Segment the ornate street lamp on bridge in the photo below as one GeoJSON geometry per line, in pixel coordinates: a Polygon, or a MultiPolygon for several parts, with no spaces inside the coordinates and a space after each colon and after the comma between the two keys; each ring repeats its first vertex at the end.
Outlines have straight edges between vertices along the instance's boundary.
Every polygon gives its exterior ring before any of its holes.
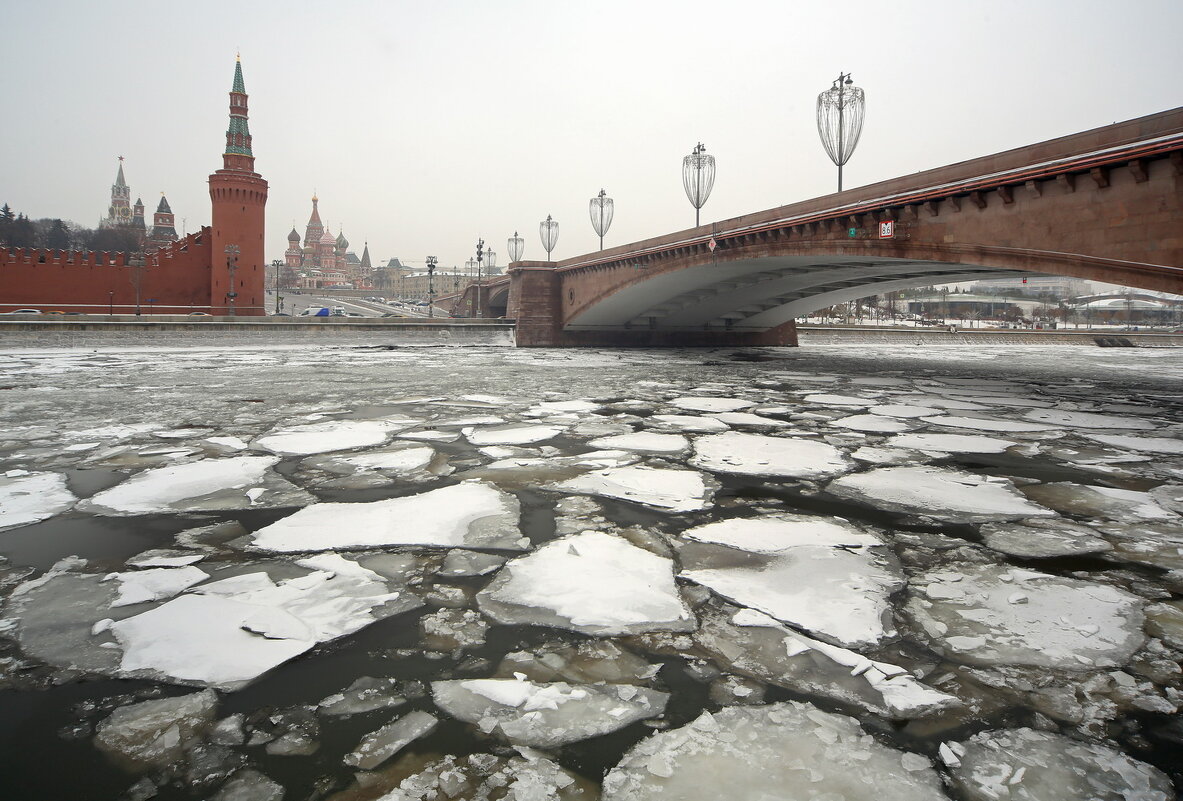
{"type": "Polygon", "coordinates": [[[838,169],[838,192],[842,191],[842,169],[853,153],[859,141],[865,113],[865,95],[862,89],[853,85],[850,73],[840,73],[831,88],[819,94],[817,101],[817,120],[818,130],[825,150],[838,169]]]}
{"type": "Polygon", "coordinates": [[[700,210],[708,198],[712,189],[715,178],[715,158],[707,154],[705,147],[702,143],[697,143],[691,154],[684,157],[682,175],[685,190],[688,198],[696,210],[696,217],[695,228],[700,225],[700,210]]]}
{"type": "Polygon", "coordinates": [[[476,286],[475,311],[475,315],[478,319],[482,316],[481,309],[481,290],[483,253],[484,245],[483,238],[479,238],[476,247],[477,277],[476,286]]]}
{"type": "Polygon", "coordinates": [[[553,220],[550,214],[547,219],[540,223],[540,236],[543,246],[547,253],[547,261],[551,261],[551,253],[557,242],[559,231],[559,223],[553,220]]]}
{"type": "Polygon", "coordinates": [[[283,301],[280,295],[280,276],[281,270],[286,262],[277,259],[272,261],[272,266],[275,272],[275,291],[276,295],[275,314],[279,314],[282,310],[283,305],[283,301]]]}
{"type": "Polygon", "coordinates": [[[614,208],[613,199],[606,197],[606,191],[602,188],[598,195],[590,200],[589,208],[592,226],[600,238],[600,249],[603,250],[603,238],[610,226],[613,218],[614,208]]]}
{"type": "Polygon", "coordinates": [[[507,246],[509,257],[511,263],[520,261],[524,251],[525,240],[515,231],[513,237],[509,238],[507,242],[507,246]]]}
{"type": "Polygon", "coordinates": [[[427,256],[426,260],[428,276],[428,318],[434,318],[434,275],[437,265],[437,257],[431,256],[427,256]]]}

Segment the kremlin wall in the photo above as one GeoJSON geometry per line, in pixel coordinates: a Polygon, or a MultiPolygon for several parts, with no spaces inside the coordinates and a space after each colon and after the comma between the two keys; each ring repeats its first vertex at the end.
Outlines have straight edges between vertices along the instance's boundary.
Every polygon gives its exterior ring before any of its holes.
{"type": "Polygon", "coordinates": [[[210,175],[211,225],[154,251],[138,254],[0,248],[0,313],[27,306],[47,311],[98,313],[125,313],[141,308],[164,313],[204,312],[215,315],[265,315],[264,216],[268,184],[255,170],[248,123],[248,106],[241,65],[237,62],[230,96],[229,119],[222,168],[210,175]]]}

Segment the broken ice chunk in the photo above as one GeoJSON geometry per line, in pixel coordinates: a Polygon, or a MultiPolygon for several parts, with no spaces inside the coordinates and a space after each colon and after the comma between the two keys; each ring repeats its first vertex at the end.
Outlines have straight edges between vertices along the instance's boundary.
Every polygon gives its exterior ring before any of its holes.
{"type": "Polygon", "coordinates": [[[469,547],[520,550],[518,525],[519,509],[516,498],[487,483],[474,481],[449,486],[414,495],[366,503],[322,503],[312,505],[255,532],[252,546],[263,551],[295,552],[392,545],[419,545],[443,547],[469,547]]]}
{"type": "Polygon", "coordinates": [[[793,797],[855,801],[945,801],[940,780],[933,768],[912,765],[916,770],[901,770],[903,753],[882,745],[866,735],[854,718],[823,712],[807,704],[788,702],[756,707],[731,707],[703,715],[684,727],[655,734],[633,747],[604,778],[602,801],[654,801],[677,798],[681,801],[717,801],[721,799],[786,799],[786,788],[793,788],[793,797]]]}
{"type": "Polygon", "coordinates": [[[135,772],[165,767],[181,759],[186,748],[212,726],[217,704],[217,696],[212,690],[171,698],[145,701],[118,708],[98,726],[94,744],[119,764],[135,772]]]}
{"type": "Polygon", "coordinates": [[[194,566],[173,568],[157,568],[112,574],[119,583],[119,596],[110,606],[116,607],[169,598],[194,585],[208,578],[208,574],[194,566]]]}
{"type": "Polygon", "coordinates": [[[383,444],[392,432],[407,428],[416,421],[369,420],[365,421],[339,421],[336,420],[276,430],[255,440],[253,444],[257,447],[279,454],[304,455],[352,449],[383,444]]]}
{"type": "Polygon", "coordinates": [[[1055,516],[1055,512],[1032,503],[1016,491],[1009,480],[936,467],[920,466],[916,467],[885,467],[835,479],[826,487],[830,493],[891,511],[919,513],[940,519],[964,522],[1013,519],[1027,517],[1055,516]]]}
{"type": "Polygon", "coordinates": [[[714,486],[698,471],[653,468],[641,466],[630,466],[597,471],[549,486],[555,490],[615,498],[676,512],[693,511],[708,508],[714,495],[714,486]]]}
{"type": "Polygon", "coordinates": [[[971,801],[993,801],[1004,798],[1019,801],[1078,801],[1085,799],[1100,801],[1168,801],[1175,797],[1170,779],[1159,770],[1105,745],[1078,741],[1058,734],[1023,728],[1011,730],[985,731],[951,747],[962,748],[961,756],[953,761],[946,760],[955,786],[971,801]]]}
{"type": "Polygon", "coordinates": [[[391,757],[411,742],[432,732],[438,724],[438,719],[429,713],[416,710],[366,735],[354,750],[342,758],[345,764],[365,770],[373,770],[391,757]]]}
{"type": "Polygon", "coordinates": [[[787,476],[798,478],[824,478],[847,472],[854,466],[839,450],[828,444],[811,440],[734,432],[700,437],[695,443],[691,463],[700,468],[720,472],[746,475],[787,476]]]}
{"type": "Polygon", "coordinates": [[[676,587],[672,562],[635,546],[621,538],[599,532],[590,531],[550,541],[529,554],[510,561],[477,597],[481,611],[495,621],[506,624],[552,626],[602,636],[664,630],[683,631],[694,629],[694,619],[676,587]]]}
{"type": "Polygon", "coordinates": [[[961,573],[957,594],[938,591],[945,585],[938,570],[914,577],[906,609],[937,646],[945,648],[961,660],[976,665],[1022,665],[1077,670],[1083,665],[1122,666],[1144,641],[1142,601],[1133,595],[1106,585],[993,565],[962,564],[944,567],[961,573]],[[1026,602],[1016,602],[1021,595],[1026,597],[1026,602]]]}
{"type": "Polygon", "coordinates": [[[26,525],[44,520],[70,508],[78,499],[68,490],[65,476],[49,472],[25,473],[19,475],[0,475],[0,531],[26,525]]]}
{"type": "Polygon", "coordinates": [[[981,531],[986,545],[993,550],[1022,558],[1051,558],[1074,555],[1083,555],[1111,551],[1113,546],[1098,536],[1096,530],[1059,520],[1031,520],[1014,523],[988,523],[982,526],[981,531]]]}
{"type": "Polygon", "coordinates": [[[689,444],[686,437],[676,434],[665,434],[646,432],[636,432],[598,438],[588,443],[594,447],[608,449],[617,449],[659,454],[678,454],[685,450],[689,444]]]}
{"type": "Polygon", "coordinates": [[[438,706],[452,716],[470,723],[491,719],[496,723],[488,732],[496,731],[513,743],[549,748],[598,736],[620,729],[636,721],[662,714],[668,699],[667,693],[631,685],[589,685],[575,686],[564,683],[539,684],[515,679],[479,679],[463,681],[437,681],[432,683],[432,693],[438,706]]]}

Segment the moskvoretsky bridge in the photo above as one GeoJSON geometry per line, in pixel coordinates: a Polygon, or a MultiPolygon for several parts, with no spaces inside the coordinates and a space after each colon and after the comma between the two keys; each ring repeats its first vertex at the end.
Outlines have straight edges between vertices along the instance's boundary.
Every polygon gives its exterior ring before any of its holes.
{"type": "Polygon", "coordinates": [[[1166,112],[554,263],[523,261],[510,264],[507,278],[480,288],[485,315],[516,318],[518,346],[634,345],[639,346],[796,344],[794,318],[847,300],[917,286],[1032,273],[1063,275],[1183,295],[1183,107],[1166,112]]]}

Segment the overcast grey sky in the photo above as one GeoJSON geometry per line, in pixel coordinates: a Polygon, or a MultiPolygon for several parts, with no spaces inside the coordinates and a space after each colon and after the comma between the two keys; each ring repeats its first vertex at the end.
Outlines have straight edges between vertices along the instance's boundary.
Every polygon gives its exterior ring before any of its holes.
{"type": "Polygon", "coordinates": [[[506,264],[506,239],[517,229],[526,239],[526,258],[544,258],[537,224],[551,214],[562,224],[555,259],[585,254],[599,247],[588,217],[588,200],[603,187],[615,201],[616,217],[604,244],[622,244],[693,226],[694,214],[681,187],[681,159],[700,140],[719,161],[715,189],[701,215],[704,223],[833,192],[836,172],[818,143],[813,104],[839,71],[850,71],[868,97],[862,141],[844,173],[849,188],[1183,105],[1183,0],[1071,1],[1042,0],[850,2],[603,0],[599,2],[465,1],[121,2],[0,0],[4,116],[0,200],[33,218],[60,217],[93,227],[106,210],[120,154],[131,190],[152,212],[162,190],[190,233],[210,221],[207,174],[220,167],[235,54],[241,52],[258,171],[268,180],[267,259],[281,258],[293,222],[302,236],[315,190],[325,224],[344,233],[359,256],[367,240],[375,263],[396,256],[417,267],[431,254],[446,268],[464,263],[482,236],[506,264]]]}

